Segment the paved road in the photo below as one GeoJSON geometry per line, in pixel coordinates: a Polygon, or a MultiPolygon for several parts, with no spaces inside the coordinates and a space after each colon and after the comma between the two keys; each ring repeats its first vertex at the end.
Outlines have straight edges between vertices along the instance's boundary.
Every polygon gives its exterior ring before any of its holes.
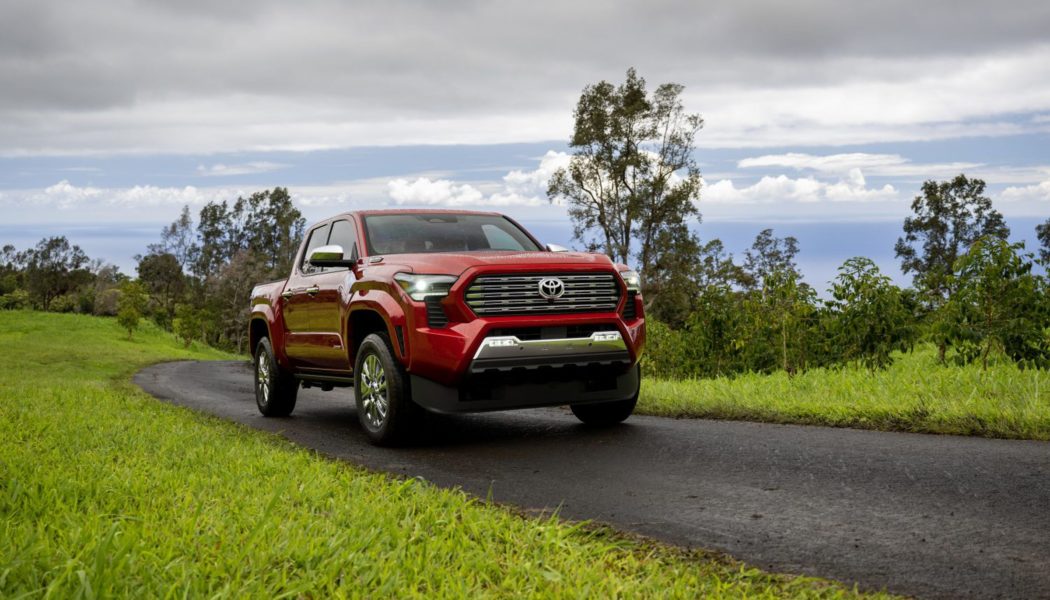
{"type": "Polygon", "coordinates": [[[248,363],[186,362],[155,365],[136,375],[135,382],[157,397],[260,429],[279,432],[292,441],[367,467],[413,476],[530,509],[559,507],[566,518],[595,520],[678,544],[720,550],[765,569],[830,577],[861,586],[926,597],[1050,598],[1050,443],[1010,441],[731,422],[633,417],[623,426],[599,431],[583,428],[564,408],[434,418],[425,442],[411,448],[381,449],[370,446],[358,426],[349,391],[303,390],[292,418],[264,419],[256,412],[248,363]]]}

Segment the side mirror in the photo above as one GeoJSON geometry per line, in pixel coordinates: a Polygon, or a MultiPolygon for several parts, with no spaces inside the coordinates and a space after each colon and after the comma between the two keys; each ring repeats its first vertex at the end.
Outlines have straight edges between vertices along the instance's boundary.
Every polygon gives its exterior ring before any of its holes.
{"type": "Polygon", "coordinates": [[[354,267],[355,261],[344,258],[344,251],[342,247],[338,245],[330,245],[317,248],[310,253],[308,261],[312,266],[319,267],[354,267]]]}
{"type": "Polygon", "coordinates": [[[555,244],[547,244],[546,249],[551,252],[569,252],[569,249],[559,245],[555,244]]]}

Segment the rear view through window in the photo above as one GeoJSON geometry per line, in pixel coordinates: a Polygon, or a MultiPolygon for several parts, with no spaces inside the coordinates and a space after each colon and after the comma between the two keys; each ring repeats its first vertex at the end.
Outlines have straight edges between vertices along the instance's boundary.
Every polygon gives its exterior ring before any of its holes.
{"type": "Polygon", "coordinates": [[[540,249],[534,241],[510,220],[498,215],[431,214],[370,215],[364,218],[369,254],[435,253],[444,252],[487,251],[536,251],[540,249]]]}

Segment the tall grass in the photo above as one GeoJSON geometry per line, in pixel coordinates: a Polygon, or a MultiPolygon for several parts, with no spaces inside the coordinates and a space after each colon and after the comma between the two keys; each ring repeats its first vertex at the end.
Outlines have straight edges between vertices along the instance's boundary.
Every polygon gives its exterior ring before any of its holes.
{"type": "Polygon", "coordinates": [[[170,335],[148,326],[129,341],[112,320],[25,312],[0,312],[0,495],[0,597],[252,597],[275,598],[382,597],[834,597],[857,595],[834,583],[765,573],[728,559],[696,551],[677,550],[614,534],[606,529],[563,523],[555,517],[529,518],[414,479],[398,480],[321,458],[276,437],[158,402],[128,384],[128,375],[149,362],[181,358],[214,359],[226,356],[206,348],[183,349],[170,335]]]}
{"type": "Polygon", "coordinates": [[[729,378],[675,381],[654,379],[644,380],[639,412],[672,417],[694,417],[826,425],[872,429],[1046,440],[1050,439],[1050,372],[1043,370],[1023,370],[1008,362],[991,365],[985,372],[980,365],[959,366],[938,364],[935,348],[923,345],[914,352],[896,356],[896,362],[887,370],[874,372],[857,367],[815,369],[793,376],[782,372],[769,375],[750,374],[729,378]]]}

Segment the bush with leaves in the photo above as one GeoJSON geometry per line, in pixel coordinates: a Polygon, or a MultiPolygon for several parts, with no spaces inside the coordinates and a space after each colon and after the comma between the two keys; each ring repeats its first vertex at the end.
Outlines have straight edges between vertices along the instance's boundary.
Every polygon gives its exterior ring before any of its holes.
{"type": "Polygon", "coordinates": [[[183,342],[186,347],[189,347],[191,343],[195,338],[202,337],[203,333],[205,317],[205,312],[192,306],[184,304],[176,305],[175,313],[175,317],[173,321],[173,331],[183,342]]]}
{"type": "Polygon", "coordinates": [[[0,309],[5,310],[14,310],[27,308],[31,305],[29,293],[25,290],[21,289],[16,289],[6,294],[0,295],[0,309]]]}
{"type": "Polygon", "coordinates": [[[833,301],[828,302],[832,343],[841,362],[857,362],[872,370],[888,367],[892,362],[891,353],[895,350],[906,350],[912,342],[915,330],[913,316],[900,289],[891,282],[890,278],[880,273],[878,267],[869,258],[855,257],[846,261],[840,268],[832,288],[833,301]]]}
{"type": "Polygon", "coordinates": [[[945,322],[950,341],[964,363],[979,361],[986,369],[991,357],[1000,353],[1023,365],[1046,365],[1049,355],[1044,332],[1046,327],[1045,300],[1038,277],[1032,274],[1032,254],[1024,252],[1024,244],[1011,244],[997,237],[980,238],[956,263],[952,283],[956,291],[945,308],[945,322]]]}
{"type": "Polygon", "coordinates": [[[129,339],[131,338],[145,312],[148,301],[148,295],[140,282],[128,280],[122,283],[120,287],[120,296],[118,302],[117,320],[121,327],[127,330],[129,339]]]}

